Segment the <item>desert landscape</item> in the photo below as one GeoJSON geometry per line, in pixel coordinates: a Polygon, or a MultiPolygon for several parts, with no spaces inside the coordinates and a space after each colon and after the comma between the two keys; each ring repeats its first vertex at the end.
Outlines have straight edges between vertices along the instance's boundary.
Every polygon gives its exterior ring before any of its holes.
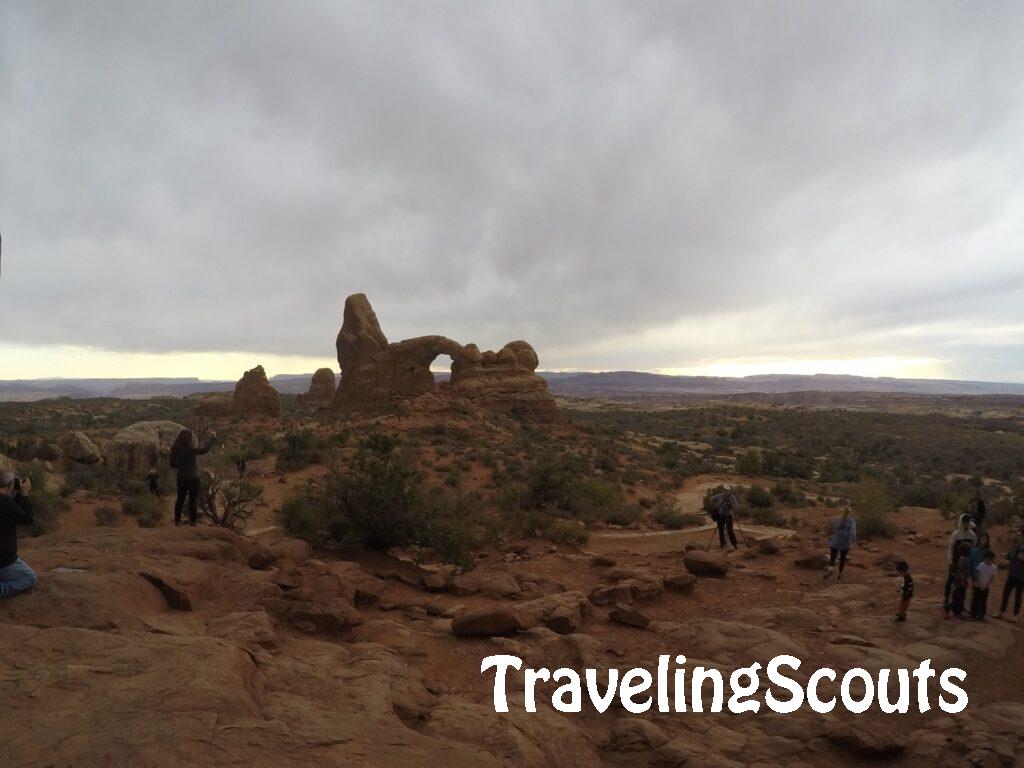
{"type": "Polygon", "coordinates": [[[1024,3],[1007,0],[758,0],[487,0],[1,0],[0,5],[0,702],[1,768],[1024,768],[1024,18],[1024,3]]]}
{"type": "MultiPolygon", "coordinates": [[[[348,298],[337,343],[340,384],[330,369],[311,378],[307,394],[280,396],[259,366],[242,375],[233,393],[145,399],[62,399],[0,405],[0,462],[33,479],[36,528],[19,549],[40,577],[36,588],[0,604],[0,688],[16,705],[0,727],[6,766],[178,765],[571,766],[642,766],[1018,765],[1024,746],[1022,623],[943,619],[948,534],[976,489],[988,500],[987,530],[997,553],[1010,549],[1024,497],[1024,408],[944,400],[908,412],[899,397],[852,404],[798,405],[725,399],[672,403],[552,396],[536,373],[537,353],[524,341],[494,353],[433,335],[389,344],[365,295],[348,298]],[[479,673],[482,658],[502,652],[549,669],[651,668],[662,653],[725,670],[789,653],[812,668],[914,668],[922,661],[965,669],[970,706],[962,713],[859,714],[628,713],[617,702],[605,713],[560,714],[543,701],[536,713],[493,711],[491,677],[479,673]],[[168,449],[182,427],[219,435],[214,451],[202,458],[201,526],[175,528],[168,449]],[[829,527],[843,509],[851,510],[861,529],[843,581],[823,579],[829,527]],[[739,547],[721,550],[705,499],[727,483],[738,494],[739,547]],[[894,623],[899,559],[911,563],[917,588],[906,623],[894,623]],[[429,364],[444,351],[454,358],[451,376],[437,382],[429,364]],[[158,474],[158,496],[146,490],[150,469],[158,474]]],[[[510,697],[521,700],[523,683],[512,680],[510,697]]]]}

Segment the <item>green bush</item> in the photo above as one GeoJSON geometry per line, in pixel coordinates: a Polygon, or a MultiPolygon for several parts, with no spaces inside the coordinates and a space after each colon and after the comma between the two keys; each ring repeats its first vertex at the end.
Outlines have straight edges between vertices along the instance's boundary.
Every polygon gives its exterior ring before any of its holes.
{"type": "Polygon", "coordinates": [[[859,482],[851,489],[852,510],[856,521],[859,535],[890,537],[897,531],[889,517],[895,509],[887,488],[880,480],[869,478],[859,482]]]}
{"type": "Polygon", "coordinates": [[[22,477],[26,477],[31,481],[32,487],[30,498],[33,510],[34,525],[30,529],[31,535],[37,536],[50,531],[55,527],[58,517],[70,507],[69,502],[53,489],[49,476],[40,465],[30,465],[19,469],[17,474],[22,477]]]}
{"type": "Polygon", "coordinates": [[[322,546],[327,543],[328,529],[328,519],[322,499],[315,498],[306,493],[290,496],[284,503],[280,511],[279,516],[282,527],[289,535],[306,541],[315,546],[322,546]]]}
{"type": "Polygon", "coordinates": [[[94,509],[94,514],[97,526],[102,527],[115,527],[119,525],[121,520],[121,514],[115,507],[108,505],[103,505],[94,509]]]}
{"type": "Polygon", "coordinates": [[[326,442],[313,430],[291,430],[286,433],[281,440],[276,461],[276,466],[279,471],[294,471],[322,461],[326,442]]]}
{"type": "Polygon", "coordinates": [[[789,522],[785,516],[777,509],[770,507],[765,508],[757,507],[751,507],[749,514],[749,518],[753,524],[776,527],[788,527],[789,522]]]}
{"type": "Polygon", "coordinates": [[[367,437],[359,447],[347,473],[334,472],[319,492],[292,497],[284,504],[280,515],[283,527],[292,535],[304,539],[317,546],[368,547],[383,549],[394,547],[427,547],[446,561],[464,567],[472,566],[472,549],[480,544],[488,527],[462,498],[453,499],[440,492],[429,494],[424,491],[422,477],[397,439],[378,434],[367,437]]]}
{"type": "Polygon", "coordinates": [[[747,502],[752,508],[764,510],[770,508],[773,503],[773,499],[768,490],[760,486],[754,485],[747,490],[745,496],[747,502]]]}
{"type": "Polygon", "coordinates": [[[754,476],[763,474],[763,467],[759,451],[743,451],[737,458],[736,463],[736,471],[740,474],[748,476],[754,476]]]}
{"type": "Polygon", "coordinates": [[[126,497],[122,502],[122,510],[124,514],[135,518],[139,526],[149,528],[159,526],[162,522],[166,512],[163,502],[159,498],[147,493],[143,493],[126,497]]]}
{"type": "Polygon", "coordinates": [[[708,522],[708,518],[703,515],[692,513],[687,513],[676,510],[669,507],[664,507],[654,512],[653,516],[654,520],[670,530],[678,530],[689,527],[696,527],[708,522]]]}

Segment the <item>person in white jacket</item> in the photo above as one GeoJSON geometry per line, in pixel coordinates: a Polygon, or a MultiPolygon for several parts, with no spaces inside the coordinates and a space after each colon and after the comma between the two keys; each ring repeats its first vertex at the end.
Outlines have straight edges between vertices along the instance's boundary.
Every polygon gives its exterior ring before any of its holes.
{"type": "Polygon", "coordinates": [[[951,594],[957,578],[958,554],[960,542],[967,541],[973,545],[977,539],[970,516],[962,513],[958,520],[958,524],[950,536],[948,547],[948,575],[944,592],[944,606],[949,606],[951,594]]]}

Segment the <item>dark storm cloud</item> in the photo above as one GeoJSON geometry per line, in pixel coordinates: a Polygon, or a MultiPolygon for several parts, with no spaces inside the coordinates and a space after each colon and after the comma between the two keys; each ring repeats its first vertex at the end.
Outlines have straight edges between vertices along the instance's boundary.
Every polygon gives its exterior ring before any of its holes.
{"type": "Polygon", "coordinates": [[[234,350],[330,356],[345,294],[366,291],[392,339],[434,331],[490,347],[521,336],[536,342],[548,366],[682,367],[712,358],[895,356],[948,359],[960,376],[1024,378],[1023,347],[985,329],[1021,325],[1024,300],[1024,7],[1016,3],[234,3],[54,3],[13,1],[0,8],[0,219],[5,245],[0,342],[87,345],[126,351],[234,350]],[[669,330],[703,322],[730,331],[706,336],[669,330]]]}

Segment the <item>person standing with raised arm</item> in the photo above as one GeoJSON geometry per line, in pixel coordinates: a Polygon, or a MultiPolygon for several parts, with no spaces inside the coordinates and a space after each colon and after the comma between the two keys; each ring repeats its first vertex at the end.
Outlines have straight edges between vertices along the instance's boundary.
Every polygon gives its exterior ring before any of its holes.
{"type": "Polygon", "coordinates": [[[196,526],[198,518],[198,499],[200,488],[200,473],[197,457],[208,453],[216,442],[217,434],[211,430],[208,440],[201,448],[192,430],[184,429],[178,435],[170,451],[170,464],[177,472],[177,493],[174,510],[174,526],[181,526],[181,517],[187,500],[189,507],[189,526],[196,526]]]}

